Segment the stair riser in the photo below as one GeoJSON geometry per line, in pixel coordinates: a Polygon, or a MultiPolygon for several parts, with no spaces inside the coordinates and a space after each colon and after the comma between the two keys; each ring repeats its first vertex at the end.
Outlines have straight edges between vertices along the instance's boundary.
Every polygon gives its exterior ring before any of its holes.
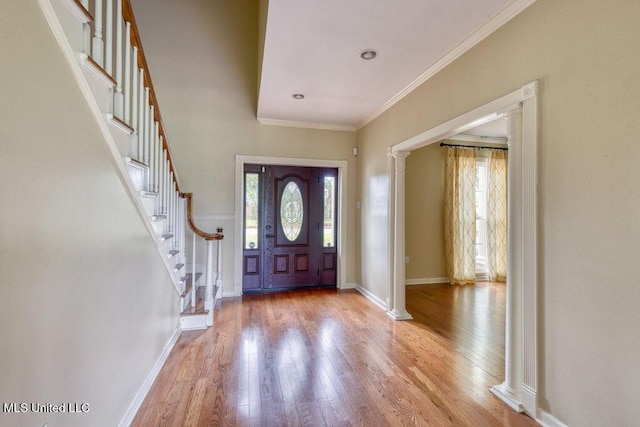
{"type": "Polygon", "coordinates": [[[181,317],[180,322],[182,330],[196,330],[207,329],[207,315],[194,315],[192,316],[185,316],[181,317]]]}

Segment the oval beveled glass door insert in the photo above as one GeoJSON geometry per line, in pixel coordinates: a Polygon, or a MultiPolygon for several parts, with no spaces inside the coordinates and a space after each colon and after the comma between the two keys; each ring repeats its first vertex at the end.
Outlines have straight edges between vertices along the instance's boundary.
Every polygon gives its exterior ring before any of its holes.
{"type": "Polygon", "coordinates": [[[283,230],[287,239],[292,242],[298,238],[302,229],[303,217],[303,201],[301,192],[299,186],[294,182],[290,182],[285,186],[280,203],[280,217],[283,230]]]}

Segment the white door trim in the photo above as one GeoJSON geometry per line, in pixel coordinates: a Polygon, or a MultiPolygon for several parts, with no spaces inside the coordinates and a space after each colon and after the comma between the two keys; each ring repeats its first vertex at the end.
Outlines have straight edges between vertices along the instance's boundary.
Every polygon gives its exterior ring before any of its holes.
{"type": "Polygon", "coordinates": [[[242,241],[244,218],[243,199],[244,177],[244,164],[295,166],[329,168],[338,168],[338,187],[339,191],[338,202],[338,212],[337,231],[338,235],[337,254],[337,284],[338,289],[347,287],[346,276],[346,221],[348,160],[333,160],[298,158],[277,157],[236,155],[235,186],[235,235],[234,258],[234,296],[242,296],[242,258],[243,246],[242,241]]]}
{"type": "MultiPolygon", "coordinates": [[[[395,145],[389,148],[390,154],[415,150],[495,119],[506,113],[517,114],[517,119],[522,119],[521,135],[510,141],[510,184],[509,217],[513,231],[510,227],[509,269],[512,273],[507,283],[507,307],[505,357],[505,383],[492,387],[491,391],[514,409],[526,412],[535,419],[537,412],[538,365],[537,354],[538,335],[537,330],[537,165],[538,122],[537,103],[538,82],[534,81],[511,93],[395,145]]],[[[395,244],[390,249],[389,268],[395,270],[404,260],[403,253],[393,253],[393,247],[402,242],[404,234],[396,235],[393,228],[405,230],[404,217],[395,215],[395,221],[389,221],[388,233],[395,244]]],[[[405,280],[404,271],[401,267],[394,277],[394,294],[404,294],[405,280]]],[[[398,201],[404,202],[404,195],[396,196],[391,200],[393,213],[403,212],[404,208],[397,205],[398,201]]],[[[396,187],[396,192],[405,192],[404,186],[396,187]]],[[[389,173],[389,180],[394,181],[394,175],[389,173]]]]}

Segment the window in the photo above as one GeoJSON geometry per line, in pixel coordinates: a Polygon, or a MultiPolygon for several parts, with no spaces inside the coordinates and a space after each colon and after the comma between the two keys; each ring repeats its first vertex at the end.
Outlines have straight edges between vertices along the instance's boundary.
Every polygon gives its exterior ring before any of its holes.
{"type": "Polygon", "coordinates": [[[244,232],[245,236],[244,249],[258,249],[259,204],[259,173],[245,173],[245,228],[244,232]]]}
{"type": "Polygon", "coordinates": [[[487,183],[488,165],[487,158],[483,157],[476,157],[476,245],[475,249],[476,267],[476,274],[488,274],[487,259],[487,183]]]}
{"type": "Polygon", "coordinates": [[[280,204],[280,215],[282,227],[286,238],[293,243],[298,237],[302,229],[304,209],[302,195],[299,187],[295,182],[291,181],[284,188],[280,204]]]}
{"type": "Polygon", "coordinates": [[[336,200],[335,188],[336,178],[333,176],[325,176],[324,179],[323,228],[323,246],[328,247],[335,246],[335,237],[336,233],[335,224],[335,198],[336,200]]]}

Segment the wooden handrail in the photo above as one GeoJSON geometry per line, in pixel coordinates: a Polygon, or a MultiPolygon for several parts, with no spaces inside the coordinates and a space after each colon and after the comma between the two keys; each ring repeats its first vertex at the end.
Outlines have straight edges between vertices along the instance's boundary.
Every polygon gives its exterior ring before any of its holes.
{"type": "Polygon", "coordinates": [[[170,172],[173,172],[173,176],[177,191],[180,191],[177,177],[177,173],[173,162],[164,125],[160,111],[156,95],[151,78],[148,65],[145,56],[136,22],[130,0],[122,0],[123,19],[131,24],[131,43],[133,47],[137,47],[138,57],[138,65],[144,70],[144,83],[149,89],[149,103],[154,106],[154,119],[159,123],[159,133],[163,138],[163,148],[167,154],[167,159],[169,163],[170,172]]]}
{"type": "Polygon", "coordinates": [[[223,240],[224,236],[222,233],[222,229],[218,229],[219,232],[215,233],[207,233],[201,230],[194,224],[192,212],[192,193],[180,193],[180,198],[187,198],[187,221],[192,231],[197,235],[207,240],[223,240]]]}

